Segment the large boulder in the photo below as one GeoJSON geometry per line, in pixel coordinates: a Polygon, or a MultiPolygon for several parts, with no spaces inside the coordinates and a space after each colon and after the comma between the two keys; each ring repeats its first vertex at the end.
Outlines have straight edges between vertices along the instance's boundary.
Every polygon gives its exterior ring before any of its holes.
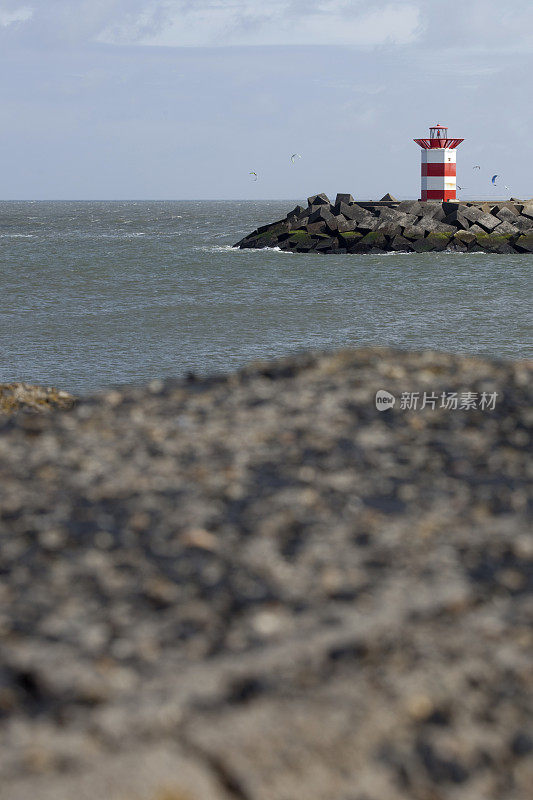
{"type": "Polygon", "coordinates": [[[373,215],[369,212],[365,212],[365,214],[361,218],[356,221],[356,229],[364,233],[368,232],[375,231],[379,223],[379,219],[373,215]]]}
{"type": "Polygon", "coordinates": [[[392,238],[390,245],[391,249],[395,251],[406,252],[413,251],[414,247],[413,242],[401,235],[397,235],[392,238]]]}
{"type": "Polygon", "coordinates": [[[307,252],[314,247],[314,240],[308,232],[304,230],[294,230],[282,236],[278,241],[277,246],[283,250],[303,252],[307,252]]]}
{"type": "Polygon", "coordinates": [[[465,206],[462,212],[463,216],[471,222],[476,224],[482,228],[486,232],[490,232],[494,230],[500,222],[501,220],[481,208],[474,206],[465,206]]]}
{"type": "Polygon", "coordinates": [[[414,242],[413,249],[417,252],[421,253],[426,252],[441,251],[445,250],[452,238],[452,234],[436,232],[431,232],[423,239],[419,239],[414,242]]]}
{"type": "Polygon", "coordinates": [[[462,213],[461,206],[446,216],[444,220],[445,223],[460,229],[464,230],[468,230],[471,224],[467,217],[462,213]]]}
{"type": "Polygon", "coordinates": [[[466,205],[461,207],[462,214],[467,219],[473,224],[477,223],[477,221],[484,213],[481,209],[476,206],[466,205]]]}
{"type": "Polygon", "coordinates": [[[286,220],[290,222],[290,221],[298,219],[305,211],[305,210],[301,205],[297,205],[292,211],[287,214],[286,219],[286,220]]]}
{"type": "Polygon", "coordinates": [[[397,209],[392,207],[378,207],[377,211],[377,215],[380,221],[381,222],[386,221],[393,220],[397,219],[399,213],[397,209]]]}
{"type": "Polygon", "coordinates": [[[358,243],[363,238],[363,234],[361,232],[353,231],[348,231],[339,234],[339,240],[343,246],[347,249],[347,252],[354,252],[355,247],[358,243]]]}
{"type": "Polygon", "coordinates": [[[249,248],[253,249],[258,248],[273,247],[277,246],[279,237],[286,233],[290,230],[290,224],[286,219],[282,221],[261,227],[248,236],[241,240],[236,246],[242,249],[249,248]]]}
{"type": "Polygon", "coordinates": [[[443,203],[442,206],[445,210],[445,214],[448,215],[454,211],[465,208],[468,204],[461,201],[452,201],[448,200],[443,203]]]}
{"type": "Polygon", "coordinates": [[[337,227],[338,232],[341,233],[354,231],[356,227],[356,223],[354,220],[346,219],[344,216],[340,215],[336,217],[337,227]]]}
{"type": "Polygon", "coordinates": [[[339,202],[333,209],[333,211],[336,215],[341,214],[347,219],[352,220],[357,222],[366,218],[369,213],[367,210],[355,203],[351,204],[347,204],[343,202],[339,202]]]}
{"type": "Polygon", "coordinates": [[[398,211],[409,214],[422,215],[422,209],[421,211],[423,205],[421,201],[400,201],[397,207],[398,211]]]}
{"type": "Polygon", "coordinates": [[[468,249],[476,243],[476,234],[471,231],[460,230],[453,236],[452,242],[456,244],[459,242],[463,243],[467,249],[468,249]]]}
{"type": "Polygon", "coordinates": [[[454,235],[457,229],[456,226],[448,224],[448,223],[435,220],[435,222],[431,230],[433,232],[445,233],[449,233],[450,235],[454,235]]]}
{"type": "Polygon", "coordinates": [[[310,235],[320,234],[325,233],[326,228],[326,224],[324,220],[320,220],[312,223],[310,222],[303,226],[307,231],[310,235]]]}
{"type": "Polygon", "coordinates": [[[457,239],[455,234],[447,245],[445,249],[448,252],[466,252],[468,249],[468,245],[461,240],[462,239],[457,239]]]}
{"type": "Polygon", "coordinates": [[[320,221],[327,223],[335,219],[335,218],[331,211],[329,206],[324,205],[319,207],[309,215],[309,223],[312,223],[320,221]]]}
{"type": "Polygon", "coordinates": [[[443,208],[443,204],[434,201],[420,202],[418,211],[416,212],[418,216],[424,219],[434,219],[437,221],[442,221],[446,218],[446,213],[443,208]]]}
{"type": "Polygon", "coordinates": [[[343,217],[337,217],[331,214],[331,218],[326,221],[326,233],[329,233],[333,235],[336,235],[338,231],[338,225],[340,220],[345,221],[343,217]]]}
{"type": "Polygon", "coordinates": [[[335,204],[336,205],[342,202],[343,203],[347,204],[354,203],[354,199],[352,195],[347,193],[337,193],[336,197],[335,204]]]}
{"type": "Polygon", "coordinates": [[[527,202],[523,207],[521,211],[521,215],[530,219],[533,221],[533,203],[531,202],[527,202]]]}
{"type": "Polygon", "coordinates": [[[530,219],[526,216],[521,215],[514,218],[512,224],[517,228],[519,232],[523,233],[527,233],[533,229],[533,219],[530,219]]]}
{"type": "MultiPolygon", "coordinates": [[[[517,226],[507,221],[503,221],[505,222],[501,222],[493,232],[494,234],[501,235],[515,235],[520,232],[517,226]]],[[[516,216],[515,219],[519,219],[516,216]]]]}
{"type": "Polygon", "coordinates": [[[477,224],[481,226],[485,230],[490,233],[499,225],[501,224],[501,221],[496,217],[489,213],[483,213],[483,215],[477,220],[477,224]]]}
{"type": "Polygon", "coordinates": [[[426,228],[423,226],[418,224],[406,226],[403,231],[403,236],[408,239],[414,241],[423,238],[427,232],[426,228]]]}
{"type": "Polygon", "coordinates": [[[416,219],[415,226],[427,232],[437,232],[453,234],[456,230],[456,228],[441,221],[431,214],[428,214],[416,219]]]}
{"type": "Polygon", "coordinates": [[[321,238],[315,242],[314,249],[316,252],[326,254],[324,253],[335,252],[340,248],[339,241],[334,237],[325,237],[321,237],[321,238]]]}
{"type": "Polygon", "coordinates": [[[515,242],[515,246],[518,250],[522,252],[533,253],[533,231],[519,237],[515,242]]]}
{"type": "Polygon", "coordinates": [[[382,232],[391,237],[394,237],[402,234],[404,228],[412,224],[417,218],[412,215],[405,214],[394,209],[381,209],[379,216],[378,223],[376,230],[382,232]]]}
{"type": "Polygon", "coordinates": [[[478,245],[486,252],[491,252],[501,254],[510,253],[514,253],[515,251],[511,244],[514,239],[514,235],[504,234],[490,233],[477,234],[476,239],[478,245]]]}
{"type": "Polygon", "coordinates": [[[505,206],[501,207],[501,208],[497,206],[492,212],[496,217],[502,221],[506,221],[512,224],[516,218],[520,214],[516,208],[517,207],[512,208],[505,206]]]}
{"type": "Polygon", "coordinates": [[[393,220],[386,220],[377,226],[376,230],[392,238],[396,236],[401,235],[403,231],[403,227],[401,223],[397,221],[393,220]]]}
{"type": "Polygon", "coordinates": [[[331,204],[329,199],[327,195],[322,193],[308,197],[308,205],[311,206],[322,205],[326,205],[330,206],[331,204]]]}
{"type": "Polygon", "coordinates": [[[379,231],[370,231],[358,242],[358,248],[369,250],[374,249],[385,251],[388,246],[388,240],[386,235],[379,231]]]}

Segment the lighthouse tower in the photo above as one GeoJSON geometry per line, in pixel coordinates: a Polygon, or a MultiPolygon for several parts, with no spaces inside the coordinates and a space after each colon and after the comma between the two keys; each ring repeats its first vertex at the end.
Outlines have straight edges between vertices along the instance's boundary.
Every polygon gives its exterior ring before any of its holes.
{"type": "Polygon", "coordinates": [[[421,155],[421,201],[434,200],[447,201],[456,199],[456,149],[463,139],[452,139],[448,138],[447,128],[438,124],[430,128],[430,134],[429,139],[413,139],[422,148],[421,155]]]}

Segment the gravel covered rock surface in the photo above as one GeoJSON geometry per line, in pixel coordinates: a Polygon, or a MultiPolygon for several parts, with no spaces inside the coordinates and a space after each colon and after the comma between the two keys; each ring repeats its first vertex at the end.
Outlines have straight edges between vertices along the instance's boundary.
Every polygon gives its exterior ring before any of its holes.
{"type": "Polygon", "coordinates": [[[113,390],[47,416],[21,412],[0,425],[0,800],[233,800],[527,800],[533,784],[532,682],[533,548],[528,510],[531,464],[531,364],[496,362],[431,353],[360,350],[308,355],[250,367],[229,376],[113,390]],[[498,393],[494,409],[452,410],[440,407],[441,394],[498,393]],[[440,401],[417,410],[401,409],[401,392],[434,393],[440,401]],[[374,397],[383,388],[397,397],[394,409],[377,412],[374,397]]]}
{"type": "Polygon", "coordinates": [[[45,388],[18,382],[9,384],[0,384],[0,417],[11,414],[23,409],[30,409],[36,411],[48,411],[53,408],[68,409],[72,408],[75,403],[75,398],[69,393],[52,388],[45,388]]]}

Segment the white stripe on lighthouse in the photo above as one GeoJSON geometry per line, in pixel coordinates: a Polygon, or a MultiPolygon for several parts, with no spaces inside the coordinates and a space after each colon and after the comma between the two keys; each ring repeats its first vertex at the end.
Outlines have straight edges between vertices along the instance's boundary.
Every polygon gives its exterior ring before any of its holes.
{"type": "Polygon", "coordinates": [[[434,149],[430,150],[422,150],[422,163],[456,163],[456,151],[451,149],[434,149]]]}
{"type": "Polygon", "coordinates": [[[421,179],[421,190],[452,190],[456,188],[456,179],[451,177],[442,178],[444,177],[422,176],[421,179]]]}

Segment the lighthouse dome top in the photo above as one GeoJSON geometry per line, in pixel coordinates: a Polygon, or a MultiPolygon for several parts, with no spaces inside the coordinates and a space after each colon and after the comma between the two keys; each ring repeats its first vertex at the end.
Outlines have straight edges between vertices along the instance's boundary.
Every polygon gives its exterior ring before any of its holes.
{"type": "Polygon", "coordinates": [[[448,128],[442,125],[438,124],[437,125],[430,127],[430,139],[437,138],[447,138],[447,134],[448,128]]]}
{"type": "Polygon", "coordinates": [[[464,139],[458,139],[448,138],[448,130],[447,126],[437,124],[429,128],[430,133],[429,138],[419,139],[413,139],[418,145],[424,149],[455,149],[464,139]]]}

